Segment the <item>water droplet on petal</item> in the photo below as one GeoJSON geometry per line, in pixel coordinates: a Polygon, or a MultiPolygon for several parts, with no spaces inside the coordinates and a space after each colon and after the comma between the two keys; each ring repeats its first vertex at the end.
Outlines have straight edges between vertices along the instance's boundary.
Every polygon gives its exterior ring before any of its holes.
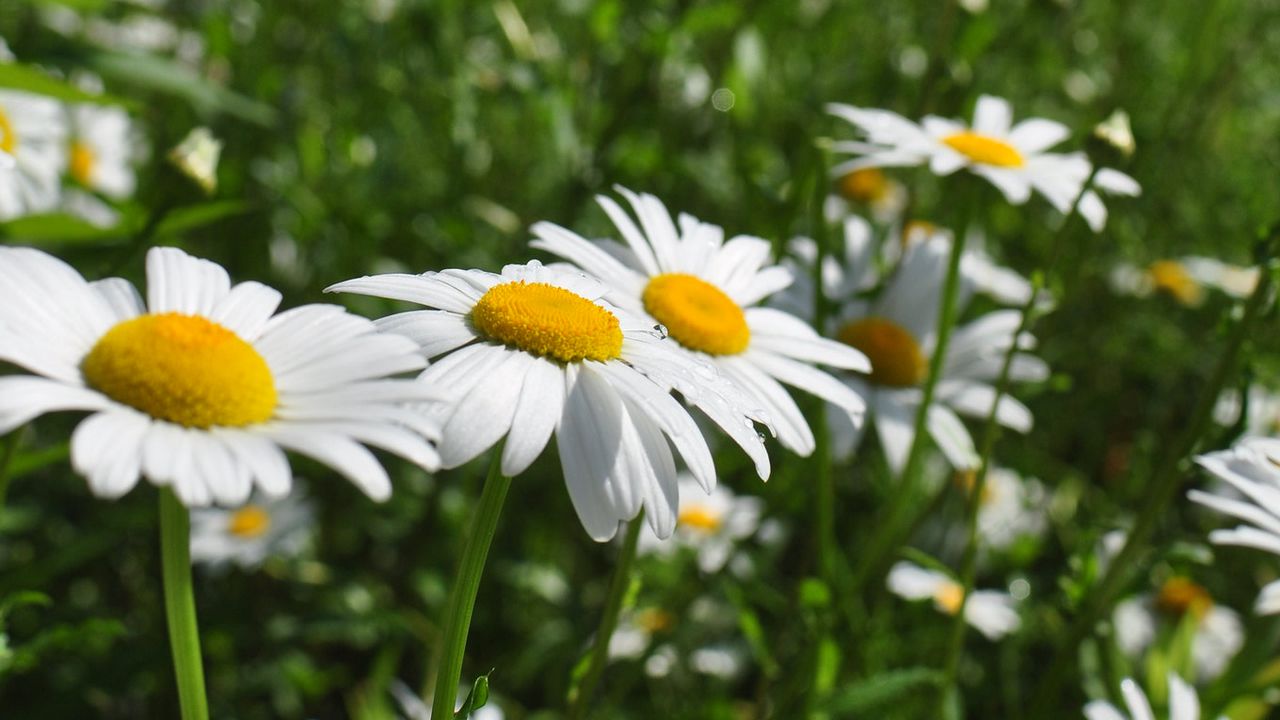
{"type": "Polygon", "coordinates": [[[665,326],[661,324],[655,324],[653,327],[653,335],[659,339],[667,339],[669,336],[669,332],[665,326]]]}

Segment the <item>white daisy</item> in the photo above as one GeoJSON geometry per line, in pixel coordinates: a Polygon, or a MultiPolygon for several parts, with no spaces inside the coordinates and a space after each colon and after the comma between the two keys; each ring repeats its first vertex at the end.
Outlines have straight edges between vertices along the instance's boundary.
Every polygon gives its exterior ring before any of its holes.
{"type": "MultiPolygon", "coordinates": [[[[860,156],[836,165],[831,172],[837,177],[863,168],[929,165],[931,172],[944,177],[963,168],[990,181],[1012,204],[1024,204],[1035,189],[1060,212],[1067,213],[1093,169],[1083,152],[1066,154],[1046,152],[1070,136],[1070,130],[1060,122],[1034,117],[1012,125],[1012,109],[1006,100],[984,94],[977,100],[972,128],[955,121],[927,115],[919,125],[888,110],[859,108],[839,103],[827,105],[829,112],[855,125],[865,136],[863,141],[836,142],[833,149],[860,156]]],[[[1114,170],[1101,168],[1094,178],[1094,187],[1114,194],[1137,195],[1141,189],[1131,177],[1114,170]]],[[[1107,211],[1096,191],[1090,190],[1081,198],[1079,211],[1096,233],[1105,225],[1107,211]]]]}
{"type": "Polygon", "coordinates": [[[1258,281],[1259,268],[1235,266],[1210,257],[1188,256],[1183,258],[1158,260],[1143,268],[1127,263],[1121,263],[1112,270],[1110,278],[1112,287],[1119,293],[1141,297],[1147,297],[1157,292],[1166,294],[1184,305],[1195,307],[1203,303],[1207,296],[1207,289],[1215,289],[1235,298],[1244,298],[1251,294],[1258,281]]]}
{"type": "Polygon", "coordinates": [[[429,385],[387,377],[424,366],[413,342],[398,336],[378,333],[372,323],[332,305],[307,305],[276,315],[280,293],[253,281],[232,286],[224,269],[173,248],[154,248],[147,254],[147,301],[127,281],[113,278],[90,283],[58,258],[28,248],[0,248],[0,358],[36,374],[0,377],[0,432],[6,432],[46,412],[64,410],[92,411],[72,435],[72,464],[99,497],[117,498],[132,489],[140,476],[172,489],[187,506],[244,504],[255,485],[272,498],[289,492],[292,476],[283,448],[332,466],[377,501],[391,494],[389,476],[362,442],[399,454],[430,470],[438,466],[438,454],[427,440],[438,428],[400,403],[438,398],[429,385]]]}
{"type": "MultiPolygon", "coordinates": [[[[1246,522],[1234,528],[1214,530],[1208,535],[1211,543],[1257,548],[1280,557],[1280,464],[1280,439],[1256,437],[1243,439],[1231,449],[1198,456],[1196,462],[1228,486],[1219,493],[1191,490],[1188,494],[1190,500],[1246,522]]],[[[1265,615],[1280,614],[1280,579],[1264,587],[1255,603],[1254,612],[1265,615]]]]}
{"type": "Polygon", "coordinates": [[[66,165],[66,124],[62,109],[55,100],[25,92],[0,89],[0,220],[8,220],[25,215],[46,212],[55,208],[59,197],[61,172],[66,165]]]}
{"type": "MultiPolygon", "coordinates": [[[[872,302],[858,300],[848,303],[838,316],[837,338],[870,356],[873,371],[866,377],[845,374],[843,381],[868,401],[870,414],[893,473],[901,474],[914,439],[914,421],[935,343],[939,301],[950,251],[948,242],[936,237],[911,246],[881,294],[872,302]]],[[[926,429],[955,469],[974,469],[978,462],[975,444],[957,413],[981,419],[987,416],[996,394],[993,386],[1021,318],[1016,310],[1003,310],[988,314],[954,330],[926,418],[926,429]]],[[[1024,405],[1006,393],[1000,400],[995,420],[1021,433],[1031,429],[1032,415],[1024,405]]],[[[862,430],[835,414],[830,414],[834,450],[839,458],[851,455],[861,440],[862,430]]],[[[1049,370],[1041,360],[1023,351],[1015,355],[1008,378],[1014,383],[1045,380],[1049,370]]],[[[956,313],[962,311],[971,293],[962,275],[956,313]]],[[[1032,350],[1035,338],[1025,332],[1016,343],[1020,350],[1032,350]]]]}
{"type": "Polygon", "coordinates": [[[1233,426],[1239,421],[1242,412],[1246,414],[1243,432],[1245,436],[1251,437],[1280,435],[1280,394],[1260,385],[1254,384],[1249,387],[1244,397],[1237,388],[1226,388],[1217,400],[1213,414],[1215,422],[1224,426],[1233,426]]]}
{"type": "MultiPolygon", "coordinates": [[[[1133,679],[1127,678],[1121,682],[1121,690],[1128,713],[1103,700],[1093,700],[1082,709],[1087,720],[1156,720],[1156,715],[1146,695],[1133,679]]],[[[1175,674],[1171,673],[1167,676],[1169,704],[1167,717],[1171,720],[1200,720],[1201,716],[1200,704],[1195,689],[1175,674]]]]}
{"type": "MultiPolygon", "coordinates": [[[[569,230],[548,222],[535,223],[533,246],[569,260],[610,285],[609,300],[666,328],[672,338],[694,355],[708,361],[744,389],[774,423],[781,445],[804,456],[814,450],[814,437],[798,406],[778,381],[806,390],[839,407],[851,423],[860,424],[865,401],[830,375],[814,367],[815,363],[862,372],[871,369],[865,356],[851,348],[821,337],[804,321],[781,310],[758,306],[763,300],[792,283],[791,271],[780,265],[767,265],[772,247],[763,239],[739,235],[725,242],[723,229],[682,213],[677,226],[660,199],[617,188],[630,203],[640,222],[639,228],[613,199],[603,196],[596,198],[626,241],[626,246],[610,241],[591,242],[569,230]]],[[[741,423],[712,411],[696,398],[686,398],[725,429],[741,423]]]]}
{"type": "MultiPolygon", "coordinates": [[[[1044,509],[1047,500],[1043,487],[1034,479],[1024,479],[1018,473],[1005,468],[991,467],[988,471],[979,503],[977,522],[978,530],[984,548],[997,551],[1006,549],[1022,538],[1040,536],[1048,525],[1044,509]]],[[[958,477],[967,491],[974,486],[976,472],[963,470],[958,477]]]]}
{"type": "Polygon", "coordinates": [[[1113,616],[1117,644],[1124,653],[1136,661],[1156,642],[1159,629],[1164,622],[1178,623],[1190,613],[1196,624],[1192,645],[1192,656],[1199,682],[1208,682],[1219,676],[1243,645],[1244,631],[1240,618],[1233,610],[1214,603],[1211,597],[1203,587],[1183,577],[1171,577],[1164,582],[1158,593],[1151,595],[1144,594],[1125,599],[1116,605],[1113,616]]]}
{"type": "Polygon", "coordinates": [[[637,659],[645,655],[652,643],[654,635],[670,632],[677,620],[673,613],[657,607],[645,607],[625,611],[619,620],[614,632],[610,637],[607,654],[611,661],[637,659]]]}
{"type": "MultiPolygon", "coordinates": [[[[943,572],[923,568],[907,561],[899,561],[891,569],[887,579],[887,584],[891,592],[909,600],[933,600],[936,608],[944,614],[953,615],[959,610],[964,596],[964,587],[943,572]]],[[[974,590],[964,605],[964,620],[990,640],[997,640],[1019,629],[1021,624],[1013,597],[1005,592],[986,590],[974,590]]]]}
{"type": "Polygon", "coordinates": [[[829,220],[837,221],[851,211],[851,204],[866,207],[877,222],[888,223],[898,219],[906,206],[908,197],[906,188],[901,182],[889,177],[879,168],[868,167],[842,174],[836,181],[837,194],[827,197],[825,212],[829,220]]]}
{"type": "MultiPolygon", "coordinates": [[[[575,509],[588,535],[600,542],[614,537],[619,522],[634,518],[643,507],[651,528],[661,538],[674,531],[678,506],[677,474],[669,440],[706,493],[715,485],[715,471],[708,447],[692,417],[667,391],[677,385],[686,396],[716,397],[719,404],[736,406],[735,389],[709,366],[695,362],[653,329],[653,322],[605,303],[606,286],[585,275],[535,263],[506,266],[500,275],[477,270],[448,270],[420,275],[388,274],[345,281],[327,289],[414,302],[434,309],[398,313],[377,321],[379,328],[411,337],[429,359],[439,357],[420,377],[424,381],[447,390],[455,402],[444,423],[441,454],[444,467],[452,468],[472,460],[505,436],[501,472],[510,477],[525,471],[555,433],[564,478],[575,509]]],[[[761,454],[763,446],[746,419],[734,431],[749,436],[761,454]]]]}
{"type": "Polygon", "coordinates": [[[680,502],[675,535],[664,542],[649,532],[642,532],[639,539],[640,554],[669,554],[678,548],[689,548],[696,551],[699,568],[705,573],[716,573],[728,562],[736,544],[754,534],[759,527],[763,509],[763,502],[757,497],[735,494],[722,484],[718,485],[708,497],[689,476],[681,476],[680,481],[680,502]]]}
{"type": "Polygon", "coordinates": [[[299,493],[295,492],[282,498],[252,497],[248,503],[236,509],[198,508],[191,512],[191,535],[190,554],[193,564],[204,564],[215,568],[229,564],[234,564],[246,569],[259,567],[269,557],[292,557],[300,554],[310,541],[315,522],[313,506],[299,493]]]}
{"type": "Polygon", "coordinates": [[[121,108],[107,105],[79,104],[69,108],[70,124],[68,172],[79,185],[117,200],[126,198],[134,193],[135,177],[131,162],[135,154],[133,127],[128,113],[121,108]]]}
{"type": "MultiPolygon", "coordinates": [[[[987,252],[985,235],[980,229],[974,228],[967,232],[960,270],[975,292],[989,297],[1003,305],[1022,306],[1031,298],[1032,286],[1026,278],[1014,270],[997,264],[994,258],[987,252]]],[[[890,264],[896,264],[907,247],[939,237],[950,243],[953,239],[952,231],[929,222],[916,220],[907,223],[902,229],[901,243],[884,243],[884,254],[890,264]]],[[[1048,302],[1048,293],[1041,291],[1039,301],[1048,302]]]]}

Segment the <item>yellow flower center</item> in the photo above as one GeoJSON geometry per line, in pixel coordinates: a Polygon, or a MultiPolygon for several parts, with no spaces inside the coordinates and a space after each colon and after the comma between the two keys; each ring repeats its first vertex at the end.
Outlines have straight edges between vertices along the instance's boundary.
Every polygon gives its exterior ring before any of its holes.
{"type": "Polygon", "coordinates": [[[17,144],[17,138],[12,123],[4,111],[3,107],[0,107],[0,151],[10,154],[14,154],[17,144]]]}
{"type": "Polygon", "coordinates": [[[1194,279],[1190,275],[1182,264],[1174,260],[1160,260],[1151,264],[1148,269],[1149,276],[1155,288],[1168,294],[1185,305],[1197,305],[1203,300],[1204,294],[1203,287],[1194,279]]]}
{"type": "Polygon", "coordinates": [[[646,311],[665,327],[673,338],[687,348],[713,355],[731,355],[743,352],[749,346],[750,334],[742,308],[717,287],[692,275],[680,273],[668,273],[651,277],[641,297],[646,311]]]}
{"type": "Polygon", "coordinates": [[[111,398],[160,419],[187,427],[244,426],[270,420],[278,401],[272,372],[257,350],[228,329],[205,318],[175,313],[145,315],[117,324],[97,341],[80,367],[87,383],[111,398]]]}
{"type": "Polygon", "coordinates": [[[90,185],[96,163],[96,154],[88,145],[79,141],[71,143],[69,155],[69,169],[73,178],[83,185],[90,185]]]}
{"type": "Polygon", "coordinates": [[[864,168],[848,173],[841,177],[838,183],[839,192],[848,199],[869,204],[883,199],[889,191],[889,183],[883,172],[878,168],[864,168]]]}
{"type": "Polygon", "coordinates": [[[900,242],[901,247],[905,249],[910,246],[913,242],[927,239],[932,237],[940,232],[941,228],[934,223],[925,220],[915,219],[907,222],[903,225],[901,233],[900,242]]]}
{"type": "Polygon", "coordinates": [[[272,522],[270,514],[260,506],[254,505],[248,505],[231,514],[228,522],[227,531],[231,534],[242,539],[253,539],[261,536],[269,530],[272,522]]]}
{"type": "Polygon", "coordinates": [[[657,608],[647,608],[636,613],[634,620],[637,627],[651,634],[668,630],[674,625],[675,618],[670,612],[657,608]]]}
{"type": "Polygon", "coordinates": [[[577,362],[585,360],[606,361],[620,357],[623,338],[618,318],[606,309],[572,292],[549,284],[515,281],[497,285],[486,292],[472,309],[470,316],[473,327],[487,338],[538,356],[552,358],[561,362],[577,362]]]}
{"type": "Polygon", "coordinates": [[[960,609],[964,596],[963,588],[959,584],[952,582],[943,582],[934,593],[934,599],[937,606],[945,613],[951,615],[955,615],[960,609]]]}
{"type": "Polygon", "coordinates": [[[1212,608],[1213,602],[1212,598],[1205,588],[1183,577],[1172,577],[1165,581],[1156,597],[1155,602],[1156,607],[1163,612],[1176,617],[1180,617],[1188,612],[1192,613],[1197,619],[1201,618],[1212,608]]]}
{"type": "Polygon", "coordinates": [[[928,362],[918,343],[909,331],[885,318],[869,317],[845,325],[837,334],[837,339],[863,352],[871,362],[872,368],[869,378],[872,383],[893,387],[908,387],[917,385],[924,380],[928,371],[928,362]]]}
{"type": "Polygon", "coordinates": [[[722,519],[720,514],[707,507],[698,505],[682,508],[678,517],[678,524],[709,534],[713,533],[721,527],[722,519]]]}
{"type": "Polygon", "coordinates": [[[950,135],[943,139],[943,143],[965,156],[975,163],[1004,167],[1022,167],[1025,163],[1023,156],[1016,148],[1001,140],[970,131],[964,131],[950,135]]]}
{"type": "MultiPolygon", "coordinates": [[[[962,489],[967,494],[972,493],[977,483],[977,474],[976,470],[970,469],[965,470],[958,470],[953,475],[953,483],[962,489]]],[[[982,492],[978,502],[982,506],[986,506],[994,499],[995,495],[989,475],[987,480],[983,485],[982,492]]]]}

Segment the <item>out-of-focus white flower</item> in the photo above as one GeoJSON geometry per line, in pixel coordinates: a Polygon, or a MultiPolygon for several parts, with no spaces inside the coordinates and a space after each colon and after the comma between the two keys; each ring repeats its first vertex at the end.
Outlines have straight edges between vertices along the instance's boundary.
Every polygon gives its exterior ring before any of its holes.
{"type": "Polygon", "coordinates": [[[169,159],[176,167],[199,185],[206,194],[212,194],[217,188],[217,167],[223,143],[216,138],[207,127],[197,127],[190,131],[186,137],[169,152],[169,159]]]}
{"type": "Polygon", "coordinates": [[[1124,653],[1134,659],[1139,658],[1156,640],[1159,627],[1166,622],[1179,623],[1189,613],[1197,625],[1192,644],[1192,655],[1199,681],[1206,682],[1218,677],[1243,644],[1243,627],[1238,615],[1231,609],[1215,604],[1205,588],[1185,578],[1174,577],[1165,581],[1158,594],[1133,596],[1117,604],[1112,616],[1117,644],[1124,653]]]}
{"type": "Polygon", "coordinates": [[[0,89],[0,220],[8,220],[25,215],[46,212],[55,208],[59,199],[61,174],[66,165],[66,121],[60,106],[53,99],[25,92],[0,89]]]}
{"type": "Polygon", "coordinates": [[[1137,149],[1128,114],[1122,110],[1116,110],[1104,121],[1096,126],[1093,131],[1093,135],[1106,143],[1125,157],[1131,157],[1137,149]]]}
{"type": "Polygon", "coordinates": [[[197,508],[191,512],[191,559],[194,564],[203,564],[213,567],[234,564],[244,568],[257,568],[269,557],[293,557],[302,552],[310,541],[314,527],[314,508],[300,493],[296,492],[281,498],[273,499],[255,495],[244,506],[234,509],[212,508],[197,508]]]}
{"type": "MultiPolygon", "coordinates": [[[[1025,479],[1012,470],[992,466],[988,471],[979,506],[977,522],[983,546],[997,551],[1006,549],[1020,538],[1040,536],[1047,524],[1044,508],[1046,500],[1043,487],[1034,479],[1025,479]]],[[[957,478],[967,492],[975,483],[973,471],[960,471],[957,478]]]]}
{"type": "Polygon", "coordinates": [[[689,654],[689,665],[691,669],[698,673],[718,678],[722,680],[731,680],[740,675],[746,665],[744,651],[739,645],[719,644],[695,649],[689,654]]]}
{"type": "Polygon", "coordinates": [[[1147,297],[1157,292],[1165,293],[1184,305],[1194,307],[1203,303],[1207,296],[1206,289],[1216,289],[1234,298],[1242,298],[1251,294],[1258,281],[1258,268],[1231,265],[1210,257],[1188,256],[1178,259],[1157,260],[1144,268],[1128,263],[1120,263],[1111,272],[1111,286],[1119,293],[1141,297],[1147,297]]]}
{"type": "MultiPolygon", "coordinates": [[[[1023,306],[1032,296],[1032,284],[1016,271],[998,264],[986,249],[986,238],[981,230],[975,228],[967,232],[964,253],[961,262],[961,271],[974,292],[985,295],[1004,305],[1023,306]]],[[[882,251],[887,265],[896,264],[907,248],[935,239],[941,239],[948,243],[953,242],[952,230],[924,221],[914,220],[905,223],[900,230],[902,240],[898,243],[884,242],[882,251]]],[[[1041,290],[1040,301],[1050,303],[1048,292],[1041,290]]]]}
{"type": "MultiPolygon", "coordinates": [[[[1146,695],[1132,678],[1125,678],[1120,684],[1128,714],[1105,700],[1093,700],[1082,709],[1087,720],[1155,720],[1156,716],[1146,695]]],[[[1195,689],[1175,674],[1171,673],[1167,677],[1169,701],[1169,720],[1200,720],[1201,716],[1200,704],[1195,689]]]]}
{"type": "MultiPolygon", "coordinates": [[[[1260,385],[1250,385],[1247,391],[1247,409],[1243,432],[1246,437],[1275,436],[1280,435],[1280,394],[1260,385]]],[[[1216,422],[1224,426],[1233,426],[1240,420],[1240,416],[1245,404],[1239,389],[1229,388],[1223,391],[1215,406],[1213,415],[1216,422]]]]}
{"type": "Polygon", "coordinates": [[[115,199],[125,199],[135,191],[135,177],[131,162],[136,153],[134,132],[128,113],[119,107],[84,103],[69,108],[69,174],[80,185],[115,199]]]}
{"type": "Polygon", "coordinates": [[[709,496],[689,475],[681,475],[679,482],[680,505],[675,534],[664,542],[648,531],[642,531],[639,541],[639,549],[642,554],[669,554],[678,547],[691,548],[696,552],[699,568],[706,573],[718,572],[729,560],[737,543],[753,535],[759,526],[763,508],[761,500],[756,497],[735,494],[723,484],[717,485],[709,496]]]}
{"type": "Polygon", "coordinates": [[[676,618],[671,612],[656,607],[647,607],[624,612],[610,639],[607,656],[612,660],[635,659],[643,656],[650,646],[654,635],[667,632],[674,626],[676,618]]]}
{"type": "Polygon", "coordinates": [[[829,220],[837,220],[850,212],[851,204],[855,207],[866,207],[878,222],[887,223],[897,219],[907,204],[908,194],[905,186],[897,180],[887,175],[879,168],[864,168],[841,175],[836,181],[837,193],[828,197],[826,211],[829,220]]]}
{"type": "MultiPolygon", "coordinates": [[[[893,566],[887,578],[887,585],[892,592],[908,600],[933,600],[935,607],[944,614],[956,615],[964,599],[964,588],[945,573],[923,568],[910,562],[900,561],[893,566]]],[[[997,640],[1019,629],[1021,622],[1012,596],[1004,592],[988,590],[974,590],[964,605],[964,620],[990,640],[997,640]]]]}

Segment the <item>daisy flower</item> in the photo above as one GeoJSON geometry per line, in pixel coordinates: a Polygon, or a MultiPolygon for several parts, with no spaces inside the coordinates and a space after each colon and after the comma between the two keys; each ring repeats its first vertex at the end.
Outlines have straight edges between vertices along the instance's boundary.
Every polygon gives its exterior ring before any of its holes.
{"type": "Polygon", "coordinates": [[[669,632],[675,625],[676,617],[673,613],[657,607],[647,607],[627,611],[621,617],[608,645],[608,657],[611,661],[637,659],[645,655],[652,643],[654,636],[669,632]]]}
{"type": "Polygon", "coordinates": [[[828,218],[834,222],[850,212],[850,204],[866,207],[877,222],[888,223],[898,218],[907,204],[907,190],[901,182],[887,176],[880,168],[868,167],[843,174],[836,181],[837,193],[828,197],[825,210],[828,218]]]}
{"type": "Polygon", "coordinates": [[[333,467],[376,501],[388,499],[392,486],[382,465],[361,443],[392,451],[430,470],[438,466],[438,455],[428,440],[438,430],[419,413],[408,412],[401,402],[433,400],[439,395],[427,385],[388,377],[424,366],[414,343],[402,337],[378,333],[373,323],[332,305],[307,305],[276,315],[280,293],[253,281],[232,286],[223,267],[172,248],[154,248],[148,252],[146,301],[129,282],[116,278],[89,283],[63,261],[31,248],[0,248],[0,358],[35,373],[0,377],[0,434],[47,412],[69,409],[94,413],[77,426],[71,441],[72,464],[100,497],[115,498],[127,493],[143,475],[158,486],[169,486],[187,506],[244,505],[255,485],[272,498],[288,493],[293,476],[283,450],[289,449],[333,467]]]}
{"type": "MultiPolygon", "coordinates": [[[[910,562],[900,561],[891,568],[886,582],[890,591],[902,598],[915,601],[932,599],[936,608],[942,613],[954,616],[959,610],[964,597],[964,588],[945,573],[923,568],[910,562]]],[[[964,604],[964,620],[990,640],[997,640],[1019,629],[1021,622],[1012,596],[1005,592],[986,590],[975,590],[964,604]]]]}
{"type": "MultiPolygon", "coordinates": [[[[715,471],[707,444],[692,417],[668,392],[676,384],[689,396],[734,406],[734,387],[717,378],[712,367],[694,361],[654,330],[652,321],[617,308],[602,299],[609,288],[591,277],[533,261],[526,265],[508,265],[498,274],[477,270],[448,270],[420,275],[388,274],[349,280],[327,289],[413,302],[431,308],[396,314],[376,321],[380,328],[413,338],[427,358],[438,358],[420,377],[424,382],[449,390],[453,405],[444,421],[440,448],[443,466],[451,469],[474,459],[505,436],[500,471],[509,478],[525,471],[555,434],[564,479],[579,519],[592,539],[605,542],[615,535],[619,522],[634,518],[643,507],[651,528],[660,537],[668,537],[676,527],[678,487],[672,444],[706,493],[715,485],[715,471]]],[[[764,453],[761,439],[741,416],[733,431],[758,457],[764,453]]]]}
{"type": "MultiPolygon", "coordinates": [[[[1121,688],[1127,712],[1104,700],[1093,700],[1082,709],[1087,720],[1156,720],[1156,715],[1146,695],[1133,679],[1127,678],[1121,682],[1121,688]]],[[[1171,673],[1167,677],[1169,702],[1168,713],[1169,720],[1200,720],[1201,714],[1199,699],[1194,688],[1175,674],[1171,673]]]]}
{"type": "MultiPolygon", "coordinates": [[[[988,471],[979,503],[977,524],[983,547],[998,551],[1007,549],[1020,539],[1026,537],[1036,537],[1043,533],[1047,524],[1044,508],[1047,500],[1043,487],[1033,479],[1024,479],[1018,473],[1005,468],[991,467],[988,471]]],[[[957,476],[967,493],[974,487],[976,471],[963,471],[957,476]]]]}
{"type": "Polygon", "coordinates": [[[1218,399],[1213,412],[1214,420],[1220,425],[1229,427],[1234,425],[1240,420],[1241,412],[1245,413],[1244,435],[1248,437],[1273,436],[1280,435],[1280,394],[1260,385],[1250,385],[1243,397],[1239,389],[1231,388],[1225,389],[1218,399]]]}
{"type": "MultiPolygon", "coordinates": [[[[713,364],[723,374],[738,384],[774,423],[781,445],[804,456],[814,450],[814,437],[798,406],[780,383],[803,389],[839,407],[853,424],[860,424],[865,405],[861,397],[813,364],[863,372],[871,368],[862,352],[821,337],[804,321],[779,309],[758,306],[763,300],[792,283],[792,273],[784,266],[768,264],[771,247],[764,239],[739,235],[725,242],[723,229],[683,213],[676,224],[659,198],[618,187],[640,220],[639,227],[613,199],[603,196],[596,198],[627,243],[623,246],[611,241],[592,242],[569,230],[546,221],[535,224],[533,246],[566,259],[610,285],[608,300],[661,326],[689,353],[713,364]]],[[[708,408],[696,398],[685,398],[705,412],[708,408]]],[[[723,428],[727,423],[708,413],[723,428]]]]}
{"type": "MultiPolygon", "coordinates": [[[[986,295],[1002,305],[1022,306],[1032,297],[1032,284],[1021,274],[1009,268],[999,265],[986,249],[986,239],[982,230],[974,228],[967,232],[960,270],[976,294],[986,295]]],[[[949,243],[953,241],[953,233],[948,229],[926,221],[914,220],[906,223],[902,230],[901,243],[884,243],[886,262],[891,265],[899,261],[907,248],[936,237],[941,238],[949,243]]],[[[1042,289],[1039,301],[1047,301],[1048,293],[1042,289]]]]}
{"type": "MultiPolygon", "coordinates": [[[[1280,439],[1255,437],[1244,439],[1231,449],[1198,456],[1195,462],[1230,487],[1216,493],[1192,489],[1187,495],[1192,501],[1245,522],[1235,528],[1214,530],[1208,535],[1211,543],[1256,548],[1280,556],[1280,464],[1280,439]]],[[[1255,613],[1267,615],[1280,614],[1280,579],[1270,583],[1262,589],[1254,607],[1255,613]]]]}
{"type": "Polygon", "coordinates": [[[50,211],[56,206],[59,197],[61,173],[66,164],[65,140],[66,136],[66,122],[61,108],[54,99],[19,91],[0,89],[0,221],[25,215],[50,211]]]}
{"type": "Polygon", "coordinates": [[[214,568],[232,564],[247,569],[259,568],[268,557],[293,557],[299,555],[309,543],[314,525],[314,510],[310,503],[296,492],[281,498],[269,498],[260,494],[252,495],[248,503],[236,509],[198,508],[192,511],[190,520],[191,528],[190,556],[193,564],[204,564],[214,568]]]}
{"type": "MultiPolygon", "coordinates": [[[[871,360],[872,372],[866,377],[844,374],[843,381],[857,394],[868,399],[869,412],[893,473],[901,474],[914,439],[914,420],[934,348],[939,303],[950,246],[944,239],[936,237],[910,246],[886,287],[874,301],[853,300],[838,314],[838,339],[864,352],[871,360]]],[[[957,413],[985,419],[996,396],[994,384],[1020,321],[1020,314],[1012,309],[988,314],[954,330],[926,418],[926,428],[952,466],[958,469],[975,469],[979,460],[971,437],[957,413]]],[[[1000,398],[995,420],[1019,432],[1028,432],[1033,422],[1029,409],[1006,394],[1000,398]]],[[[837,456],[850,456],[861,440],[862,430],[835,414],[830,414],[833,446],[837,456]]],[[[1049,374],[1044,362],[1022,351],[1015,355],[1009,376],[1012,382],[1041,381],[1049,374]]],[[[971,293],[963,275],[956,312],[961,312],[971,293]]],[[[1016,340],[1019,350],[1031,350],[1035,339],[1026,332],[1016,340]]]]}
{"type": "Polygon", "coordinates": [[[1157,292],[1165,294],[1182,304],[1191,307],[1200,306],[1205,300],[1209,290],[1218,290],[1234,298],[1244,298],[1251,294],[1258,281],[1258,268],[1234,266],[1210,257],[1189,256],[1178,259],[1157,260],[1144,268],[1126,263],[1119,264],[1111,273],[1111,285],[1117,292],[1138,297],[1148,297],[1157,292]]]}
{"type": "Polygon", "coordinates": [[[1240,617],[1232,610],[1216,604],[1205,588],[1184,577],[1170,577],[1155,595],[1145,594],[1129,598],[1117,604],[1113,616],[1117,646],[1132,659],[1140,658],[1156,641],[1159,628],[1166,622],[1179,623],[1189,614],[1196,624],[1192,647],[1192,656],[1198,680],[1204,682],[1211,681],[1222,673],[1243,644],[1244,632],[1240,617]]]}
{"type": "Polygon", "coordinates": [[[754,534],[759,527],[763,510],[763,502],[756,497],[735,494],[722,484],[717,486],[708,497],[692,479],[686,475],[680,478],[680,502],[675,535],[664,542],[650,533],[642,532],[639,539],[639,551],[643,554],[669,554],[678,548],[689,548],[696,551],[699,569],[705,573],[716,573],[728,562],[736,544],[754,534]]]}
{"type": "Polygon", "coordinates": [[[70,108],[70,140],[68,152],[70,176],[82,186],[117,200],[126,198],[134,193],[135,177],[131,162],[134,155],[133,128],[127,112],[118,107],[87,104],[79,104],[70,108]]]}
{"type": "MultiPolygon", "coordinates": [[[[855,125],[865,138],[860,141],[836,142],[833,149],[859,156],[834,166],[831,173],[838,177],[864,168],[926,166],[936,175],[948,176],[963,168],[991,182],[1012,205],[1024,204],[1035,190],[1044,197],[1060,212],[1067,213],[1093,169],[1084,153],[1053,153],[1047,151],[1069,137],[1071,131],[1063,124],[1043,118],[1030,118],[1013,125],[1011,105],[1004,99],[983,94],[976,103],[972,125],[929,115],[918,124],[887,110],[861,108],[837,103],[827,105],[828,112],[855,125]]],[[[1114,194],[1137,195],[1141,189],[1131,177],[1111,169],[1100,169],[1094,179],[1094,187],[1114,194]]],[[[1091,189],[1080,200],[1079,211],[1096,233],[1105,225],[1107,211],[1096,191],[1091,189]]]]}

